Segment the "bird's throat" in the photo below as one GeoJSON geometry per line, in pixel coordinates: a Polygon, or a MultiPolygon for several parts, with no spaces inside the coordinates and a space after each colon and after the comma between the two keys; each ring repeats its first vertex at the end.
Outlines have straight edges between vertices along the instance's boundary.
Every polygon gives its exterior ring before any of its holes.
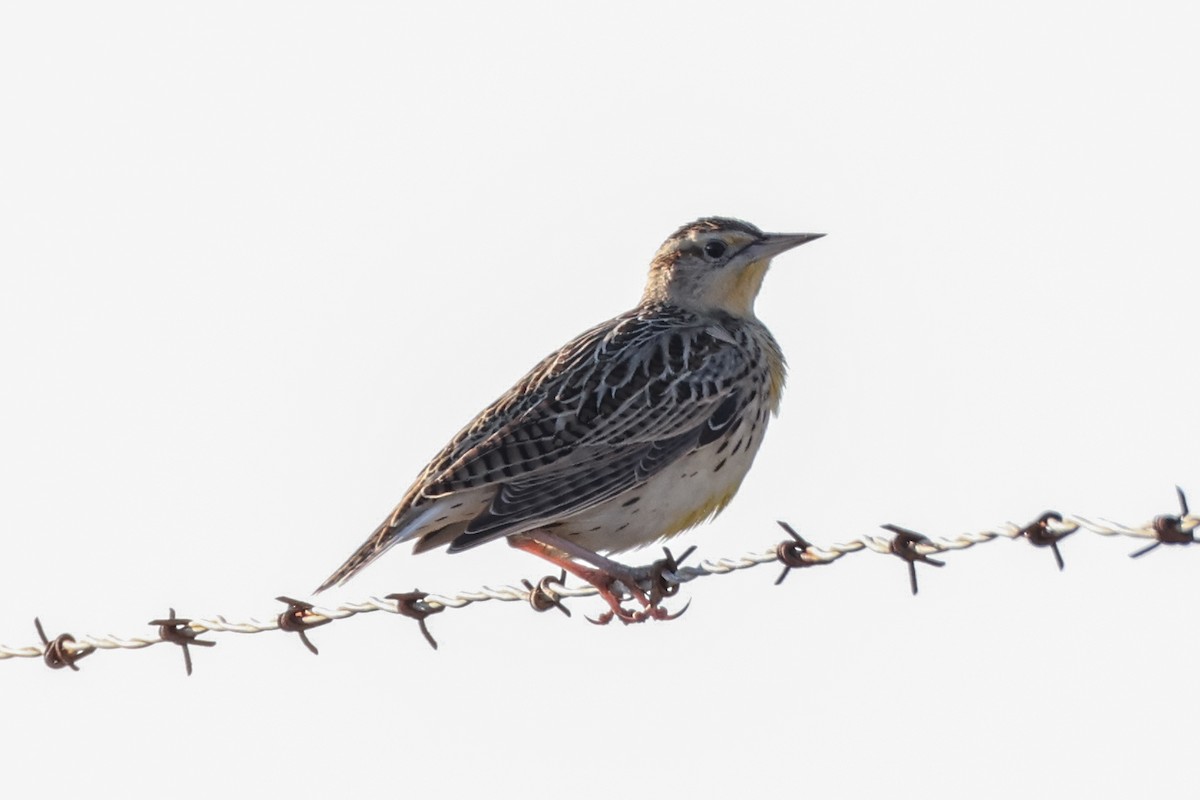
{"type": "Polygon", "coordinates": [[[720,305],[727,312],[739,317],[748,317],[753,316],[754,303],[762,284],[769,265],[768,261],[764,260],[751,263],[729,276],[720,305]]]}

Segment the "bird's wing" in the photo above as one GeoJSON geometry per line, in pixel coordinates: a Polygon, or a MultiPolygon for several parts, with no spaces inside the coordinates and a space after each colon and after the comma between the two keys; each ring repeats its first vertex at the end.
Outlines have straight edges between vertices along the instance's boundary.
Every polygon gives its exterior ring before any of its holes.
{"type": "Polygon", "coordinates": [[[737,394],[730,394],[714,413],[694,427],[672,436],[654,441],[612,446],[595,446],[584,449],[585,458],[562,468],[532,474],[528,477],[502,484],[487,510],[471,521],[463,532],[453,540],[449,551],[456,552],[505,535],[535,528],[560,518],[576,514],[644,484],[653,475],[693,449],[714,440],[735,424],[742,405],[737,394]]]}
{"type": "Polygon", "coordinates": [[[746,353],[722,327],[664,319],[661,313],[653,316],[629,315],[590,330],[540,364],[455,438],[417,481],[420,496],[431,500],[462,489],[508,482],[544,472],[594,446],[617,447],[666,439],[693,428],[708,419],[751,367],[746,353]]]}
{"type": "Polygon", "coordinates": [[[470,523],[450,549],[457,550],[583,511],[642,483],[679,457],[714,438],[734,424],[746,401],[736,390],[751,364],[746,352],[721,328],[706,324],[683,325],[673,320],[625,318],[575,354],[576,358],[539,386],[540,401],[461,453],[448,469],[425,486],[427,498],[482,485],[496,485],[497,492],[489,508],[470,523]]]}

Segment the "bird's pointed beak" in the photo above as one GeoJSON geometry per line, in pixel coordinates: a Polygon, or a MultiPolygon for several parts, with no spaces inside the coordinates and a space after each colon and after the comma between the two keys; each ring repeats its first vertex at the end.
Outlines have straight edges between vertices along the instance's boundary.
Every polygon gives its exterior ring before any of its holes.
{"type": "Polygon", "coordinates": [[[770,233],[754,245],[758,257],[768,259],[811,241],[821,238],[826,235],[821,233],[802,233],[796,234],[770,233]]]}

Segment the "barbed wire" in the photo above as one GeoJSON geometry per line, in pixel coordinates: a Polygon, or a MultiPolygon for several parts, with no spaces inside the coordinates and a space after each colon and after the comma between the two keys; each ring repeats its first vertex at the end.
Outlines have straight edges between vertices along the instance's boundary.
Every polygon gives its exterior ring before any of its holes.
{"type": "MultiPolygon", "coordinates": [[[[1010,522],[993,529],[947,537],[932,537],[892,524],[882,525],[892,536],[868,535],[822,548],[807,541],[786,522],[778,523],[789,537],[768,550],[732,557],[704,560],[690,567],[681,564],[696,549],[692,547],[677,559],[664,547],[665,557],[653,563],[645,573],[650,576],[635,588],[657,600],[676,594],[680,586],[697,578],[721,575],[774,563],[784,567],[774,583],[781,584],[792,570],[831,564],[852,553],[871,552],[897,557],[907,564],[912,594],[918,594],[917,563],[940,567],[946,563],[931,556],[961,550],[1003,538],[1026,538],[1032,545],[1051,549],[1060,570],[1065,566],[1058,543],[1077,531],[1147,540],[1151,543],[1129,554],[1135,559],[1162,545],[1194,544],[1200,515],[1190,514],[1184,492],[1176,486],[1179,514],[1161,514],[1137,528],[1110,521],[1048,511],[1024,526],[1010,522]]],[[[78,670],[77,661],[100,650],[137,650],[164,643],[181,646],[188,675],[192,674],[191,646],[212,647],[216,642],[197,638],[203,634],[237,633],[252,634],[278,630],[297,634],[310,652],[318,653],[306,633],[317,627],[365,613],[381,611],[413,618],[431,648],[439,646],[427,627],[426,618],[449,609],[463,609],[479,603],[493,601],[526,603],[538,612],[555,609],[571,617],[565,600],[595,596],[600,592],[592,585],[566,586],[564,575],[543,577],[536,585],[524,579],[521,586],[488,587],[446,595],[415,590],[326,607],[283,596],[275,598],[288,607],[274,617],[231,620],[221,615],[204,618],[179,618],[171,608],[168,617],[149,621],[158,631],[138,636],[60,634],[51,640],[45,633],[40,618],[33,621],[42,644],[15,646],[0,644],[0,659],[41,658],[49,668],[78,670]]],[[[616,583],[617,594],[633,596],[631,588],[616,583]]],[[[604,624],[612,618],[611,612],[590,621],[604,624]]]]}

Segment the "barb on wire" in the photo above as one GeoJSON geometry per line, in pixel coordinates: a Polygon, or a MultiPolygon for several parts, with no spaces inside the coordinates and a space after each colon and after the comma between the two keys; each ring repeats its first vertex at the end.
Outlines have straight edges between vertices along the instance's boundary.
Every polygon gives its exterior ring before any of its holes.
{"type": "Polygon", "coordinates": [[[785,521],[780,520],[776,523],[781,526],[791,539],[782,541],[775,547],[775,554],[778,561],[784,565],[782,570],[774,584],[778,586],[785,580],[792,569],[814,566],[831,563],[831,561],[811,560],[807,556],[809,550],[814,546],[806,540],[785,521]]]}
{"type": "Polygon", "coordinates": [[[52,669],[59,669],[67,667],[74,671],[80,671],[76,662],[93,653],[95,649],[86,645],[76,648],[68,646],[75,643],[75,639],[72,635],[65,633],[61,634],[52,641],[47,638],[39,618],[35,617],[34,622],[39,637],[43,645],[42,656],[45,664],[52,669]]]}
{"type": "Polygon", "coordinates": [[[529,594],[528,599],[533,610],[540,613],[555,607],[567,617],[572,617],[571,611],[564,604],[555,586],[561,587],[565,586],[566,571],[562,570],[559,577],[551,576],[545,576],[538,582],[536,586],[527,579],[522,579],[522,582],[529,594]]]}
{"type": "Polygon", "coordinates": [[[1190,515],[1185,494],[1180,487],[1175,486],[1180,509],[1179,515],[1164,514],[1156,516],[1153,521],[1152,525],[1156,538],[1155,542],[1131,554],[1130,558],[1137,558],[1149,552],[1162,544],[1190,544],[1194,542],[1194,527],[1184,529],[1184,520],[1190,515]]]}
{"type": "Polygon", "coordinates": [[[174,643],[181,647],[184,658],[186,674],[191,677],[193,671],[193,667],[189,649],[189,644],[204,647],[215,647],[216,642],[198,639],[199,632],[187,627],[191,623],[190,619],[176,617],[175,608],[170,608],[168,618],[152,620],[146,624],[159,626],[159,637],[165,642],[174,643]]]}
{"type": "Polygon", "coordinates": [[[394,593],[387,595],[387,599],[396,600],[396,612],[402,615],[416,620],[422,634],[432,649],[437,650],[438,644],[430,632],[426,623],[427,616],[446,610],[442,607],[432,607],[425,601],[429,594],[414,588],[414,591],[405,593],[394,593]]]}
{"type": "Polygon", "coordinates": [[[916,569],[916,562],[926,563],[936,567],[943,567],[946,563],[929,557],[929,552],[937,552],[936,548],[928,537],[920,533],[889,523],[881,526],[883,529],[891,531],[895,536],[891,543],[891,552],[907,563],[911,592],[914,596],[918,594],[918,587],[916,569]]]}
{"type": "Polygon", "coordinates": [[[319,655],[319,651],[313,643],[308,639],[306,630],[334,621],[313,612],[314,606],[310,603],[285,596],[278,596],[275,600],[288,604],[288,609],[280,614],[277,619],[277,627],[281,630],[297,633],[301,641],[312,654],[319,655]]]}
{"type": "MultiPolygon", "coordinates": [[[[633,570],[639,589],[655,607],[659,600],[676,594],[682,584],[703,577],[726,574],[767,564],[783,565],[783,571],[774,582],[780,585],[792,569],[833,563],[852,553],[868,551],[901,558],[908,565],[911,593],[917,594],[916,562],[942,566],[945,562],[930,557],[934,554],[944,554],[1003,538],[1024,538],[1036,547],[1050,547],[1061,570],[1063,564],[1057,542],[1078,531],[1148,540],[1152,542],[1131,555],[1136,558],[1163,544],[1193,544],[1200,516],[1190,513],[1183,491],[1176,487],[1180,509],[1178,514],[1161,514],[1138,528],[1049,510],[1027,525],[1007,523],[994,529],[946,538],[932,537],[892,524],[881,526],[893,536],[866,535],[822,548],[804,539],[786,522],[779,523],[789,538],[768,549],[736,557],[705,560],[690,567],[682,564],[695,548],[690,548],[677,559],[664,547],[664,556],[647,567],[633,570]]],[[[78,670],[77,661],[99,650],[140,649],[164,642],[182,646],[187,670],[191,675],[190,645],[212,647],[216,642],[196,638],[203,633],[258,633],[275,630],[297,633],[310,652],[318,652],[306,635],[310,629],[362,613],[381,611],[414,618],[426,640],[434,650],[438,647],[426,624],[427,617],[448,609],[462,609],[477,603],[492,601],[525,603],[538,612],[554,608],[571,617],[566,601],[598,594],[593,585],[565,586],[565,573],[559,577],[548,576],[534,584],[525,579],[522,586],[489,587],[445,596],[415,591],[324,607],[281,595],[276,600],[288,604],[286,611],[265,619],[251,618],[233,621],[219,615],[211,618],[179,618],[171,608],[169,617],[149,622],[158,627],[156,635],[128,637],[60,634],[51,641],[37,618],[35,624],[41,644],[12,647],[0,644],[0,659],[41,658],[49,668],[78,670]]],[[[680,612],[645,617],[669,620],[688,610],[686,604],[680,612]]],[[[624,587],[632,594],[635,587],[624,587]]]]}
{"type": "Polygon", "coordinates": [[[1025,537],[1036,547],[1050,547],[1054,556],[1059,572],[1064,569],[1064,561],[1058,546],[1059,541],[1075,532],[1076,528],[1062,529],[1056,531],[1051,529],[1052,523],[1059,523],[1063,521],[1061,514],[1053,511],[1046,511],[1035,520],[1020,530],[1020,535],[1025,537]]]}

